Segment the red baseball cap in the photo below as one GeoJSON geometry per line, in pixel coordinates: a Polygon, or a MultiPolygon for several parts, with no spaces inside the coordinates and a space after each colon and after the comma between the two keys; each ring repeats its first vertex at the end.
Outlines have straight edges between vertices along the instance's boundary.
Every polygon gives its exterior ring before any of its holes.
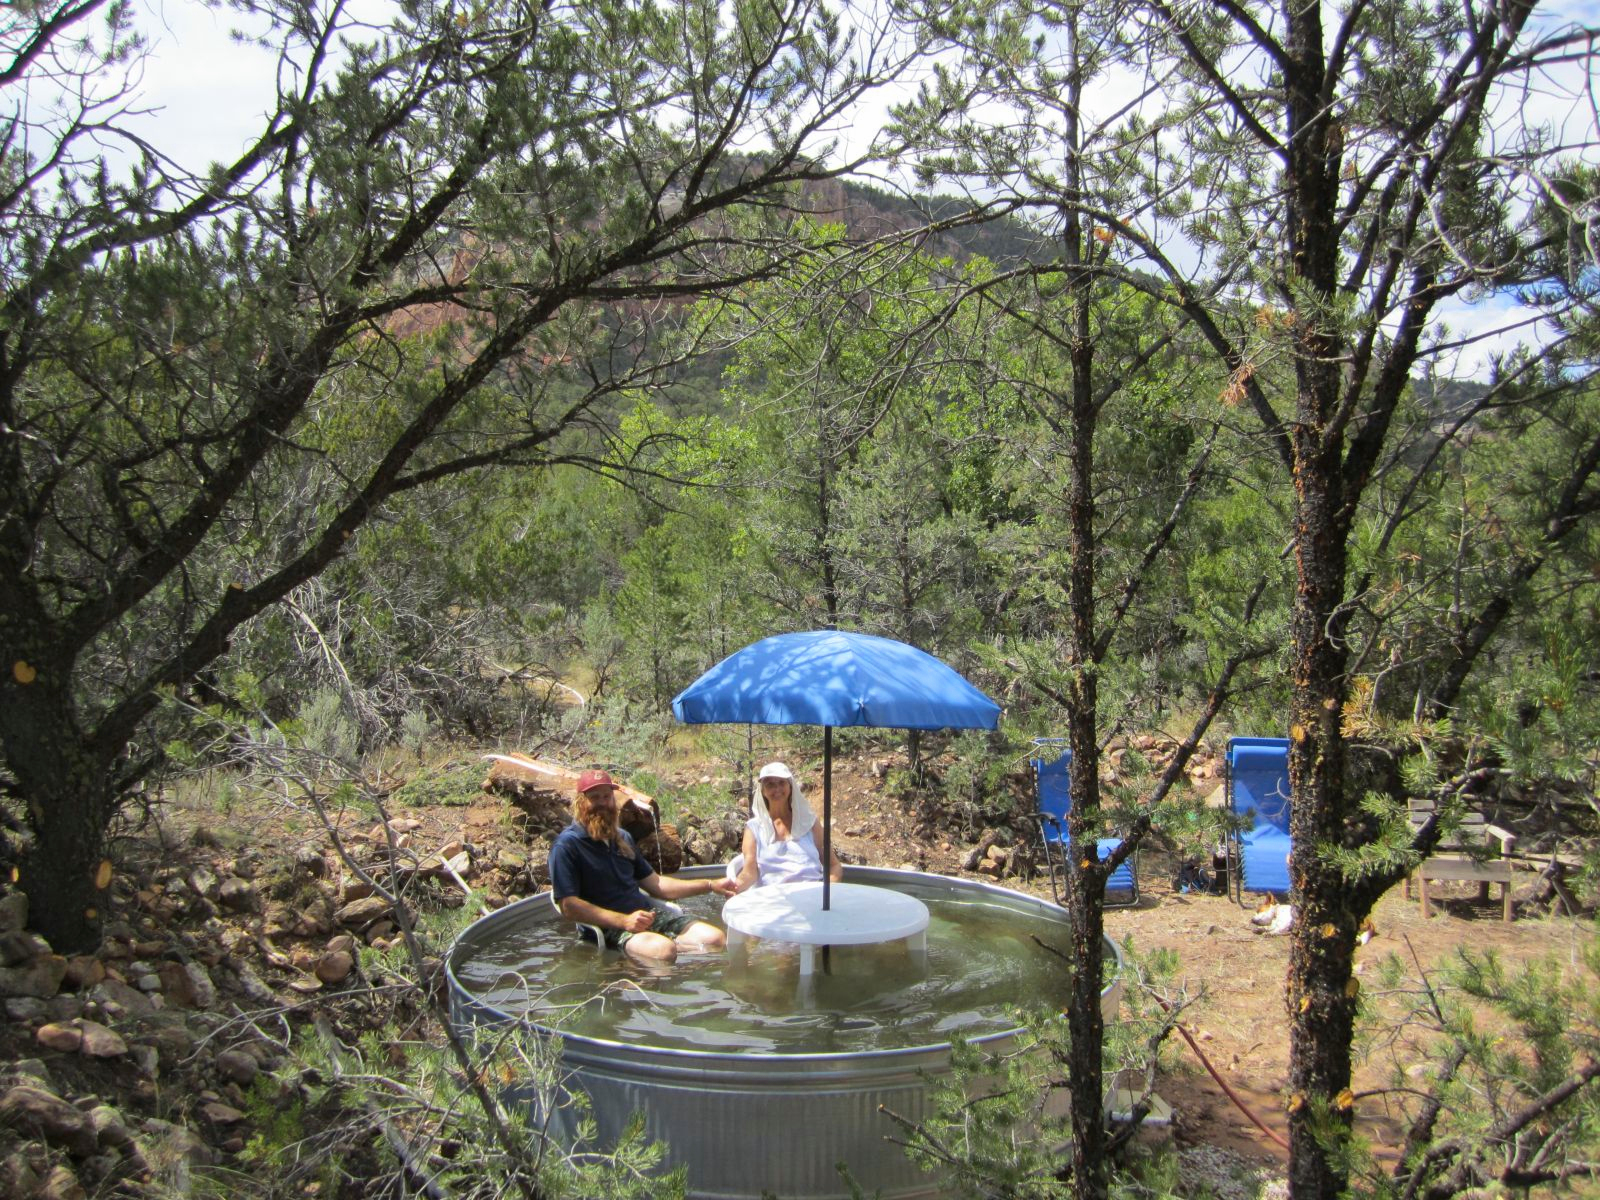
{"type": "Polygon", "coordinates": [[[587,770],[580,774],[577,783],[577,791],[581,793],[600,787],[612,787],[616,786],[611,776],[605,770],[587,770]]]}

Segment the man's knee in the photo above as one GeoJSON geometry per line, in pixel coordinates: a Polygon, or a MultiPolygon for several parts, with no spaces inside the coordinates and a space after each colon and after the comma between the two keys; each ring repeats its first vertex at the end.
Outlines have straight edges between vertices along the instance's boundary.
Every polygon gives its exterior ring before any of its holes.
{"type": "Polygon", "coordinates": [[[721,929],[703,922],[694,922],[677,939],[678,947],[685,950],[704,951],[715,951],[723,949],[725,945],[725,935],[721,929]]]}
{"type": "Polygon", "coordinates": [[[673,940],[653,932],[634,933],[624,944],[624,950],[633,957],[654,961],[672,961],[677,957],[678,947],[673,940]]]}

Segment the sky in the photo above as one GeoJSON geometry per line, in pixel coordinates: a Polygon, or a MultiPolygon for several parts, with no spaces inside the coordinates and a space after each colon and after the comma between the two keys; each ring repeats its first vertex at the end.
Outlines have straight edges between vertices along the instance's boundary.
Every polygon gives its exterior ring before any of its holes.
{"type": "MultiPolygon", "coordinates": [[[[242,20],[234,11],[213,9],[192,0],[137,0],[149,50],[138,79],[139,105],[152,111],[141,119],[141,131],[185,166],[194,169],[234,156],[260,126],[274,99],[274,56],[263,49],[234,41],[229,32],[242,20]]],[[[1594,130],[1596,111],[1593,89],[1600,87],[1593,64],[1574,64],[1559,77],[1548,79],[1528,94],[1507,99],[1508,117],[1548,121],[1568,138],[1594,130]]],[[[1501,326],[1517,308],[1511,297],[1489,295],[1471,305],[1455,304],[1444,316],[1454,332],[1467,335],[1501,326]]],[[[1454,373],[1475,377],[1484,371],[1490,355],[1508,349],[1531,331],[1520,330],[1461,349],[1454,373]]],[[[1600,0],[1562,0],[1542,6],[1543,20],[1554,23],[1572,21],[1600,26],[1600,0]]],[[[383,0],[360,0],[358,7],[375,16],[383,11],[383,0]]]]}
{"type": "Polygon", "coordinates": [[[155,111],[142,125],[159,135],[153,139],[185,167],[196,169],[235,157],[273,108],[275,55],[266,50],[234,41],[230,32],[243,26],[239,13],[210,8],[193,0],[137,0],[137,23],[149,45],[138,88],[142,105],[155,111]]]}

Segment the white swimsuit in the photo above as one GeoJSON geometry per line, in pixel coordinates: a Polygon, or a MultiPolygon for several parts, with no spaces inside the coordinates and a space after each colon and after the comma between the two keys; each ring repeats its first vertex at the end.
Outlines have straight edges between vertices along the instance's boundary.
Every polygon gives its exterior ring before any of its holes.
{"type": "Polygon", "coordinates": [[[823,872],[814,837],[809,830],[799,838],[780,839],[762,834],[762,825],[771,830],[771,822],[762,822],[752,819],[747,823],[756,840],[758,876],[756,885],[823,880],[823,872]]]}

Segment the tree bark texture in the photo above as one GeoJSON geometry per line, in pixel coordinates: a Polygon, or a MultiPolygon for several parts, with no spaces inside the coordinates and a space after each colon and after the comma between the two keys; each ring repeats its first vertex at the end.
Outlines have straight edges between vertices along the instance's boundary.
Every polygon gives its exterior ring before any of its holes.
{"type": "MultiPolygon", "coordinates": [[[[1069,678],[1068,743],[1073,753],[1069,773],[1072,803],[1067,820],[1070,844],[1064,856],[1075,969],[1067,1015],[1070,1037],[1069,1084],[1073,1138],[1070,1153],[1072,1189],[1076,1200],[1105,1200],[1109,1190],[1103,1091],[1103,1017],[1100,1006],[1105,871],[1098,860],[1096,836],[1100,819],[1095,618],[1096,541],[1093,475],[1096,422],[1092,329],[1093,277],[1087,265],[1089,232],[1077,208],[1068,208],[1063,246],[1070,301],[1067,485],[1070,562],[1067,585],[1069,678]]],[[[1082,154],[1075,117],[1082,83],[1075,58],[1067,120],[1067,186],[1073,194],[1081,192],[1082,154]]]]}
{"type": "Polygon", "coordinates": [[[1290,727],[1291,831],[1291,886],[1297,910],[1286,993],[1291,1039],[1289,1094],[1290,1188],[1294,1200],[1334,1200],[1346,1190],[1347,1174],[1322,1143],[1331,1120],[1341,1136],[1350,1128],[1351,1047],[1356,1006],[1352,969],[1358,917],[1341,872],[1323,859],[1320,848],[1340,842],[1345,800],[1345,749],[1341,730],[1348,652],[1342,637],[1350,516],[1344,485],[1344,438],[1335,418],[1341,395],[1340,360],[1344,345],[1331,311],[1338,284],[1339,241],[1335,214],[1338,200],[1339,152],[1332,142],[1333,118],[1322,94],[1324,52],[1321,6],[1286,0],[1281,12],[1287,33],[1285,74],[1289,273],[1284,297],[1295,326],[1296,417],[1292,430],[1296,591],[1291,618],[1293,684],[1290,727]]]}
{"type": "Polygon", "coordinates": [[[113,760],[83,734],[70,697],[69,664],[60,660],[47,639],[20,639],[11,646],[0,691],[0,744],[27,804],[26,820],[34,838],[33,848],[23,861],[19,883],[29,900],[30,924],[59,953],[93,949],[98,944],[104,909],[98,869],[104,855],[105,833],[116,803],[111,786],[113,760]]]}

